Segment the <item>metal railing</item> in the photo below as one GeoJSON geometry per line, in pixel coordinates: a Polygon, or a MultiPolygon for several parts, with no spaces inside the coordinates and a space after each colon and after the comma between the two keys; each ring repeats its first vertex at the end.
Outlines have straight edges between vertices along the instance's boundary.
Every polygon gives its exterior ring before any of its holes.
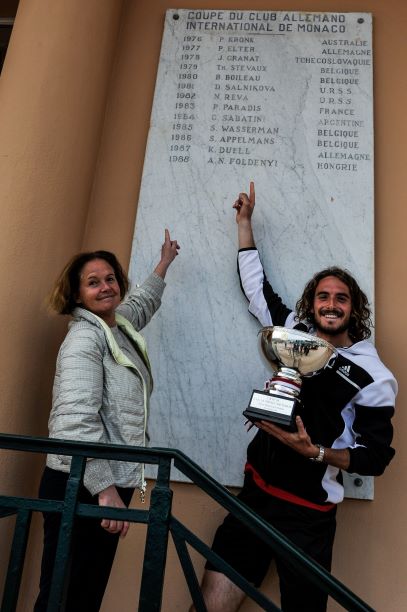
{"type": "Polygon", "coordinates": [[[54,454],[72,456],[71,468],[64,501],[57,501],[0,495],[0,518],[16,514],[15,528],[0,612],[13,612],[17,606],[32,513],[48,511],[61,513],[61,524],[56,554],[52,584],[47,612],[60,612],[64,610],[65,589],[69,576],[69,562],[74,516],[114,519],[147,524],[146,541],[138,608],[139,612],[160,612],[162,603],[164,577],[169,532],[170,532],[197,612],[207,612],[200,589],[199,582],[188,551],[187,544],[196,550],[227,576],[264,610],[275,611],[280,610],[274,603],[240,575],[186,527],[172,515],[172,501],[173,493],[170,487],[170,476],[172,464],[194,483],[251,529],[281,557],[289,561],[298,573],[312,582],[338,602],[344,609],[357,612],[374,612],[371,608],[344,585],[243,504],[238,499],[180,451],[161,448],[148,448],[75,442],[54,439],[0,434],[0,448],[18,451],[54,454]],[[158,465],[158,473],[151,495],[149,508],[145,510],[109,508],[78,503],[78,492],[82,482],[87,457],[119,461],[126,461],[158,465]]]}

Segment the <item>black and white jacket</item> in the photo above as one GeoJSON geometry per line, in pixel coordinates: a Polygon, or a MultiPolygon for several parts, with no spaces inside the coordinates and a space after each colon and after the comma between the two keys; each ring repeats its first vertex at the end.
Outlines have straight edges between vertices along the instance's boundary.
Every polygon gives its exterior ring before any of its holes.
{"type": "MultiPolygon", "coordinates": [[[[318,374],[312,377],[304,378],[300,397],[302,401],[299,413],[313,442],[337,449],[348,448],[350,452],[350,464],[348,472],[364,475],[381,475],[394,455],[394,450],[391,446],[393,432],[391,421],[394,411],[397,384],[392,374],[381,361],[374,346],[369,341],[360,341],[348,348],[339,348],[337,358],[318,374]]],[[[256,483],[270,493],[297,503],[321,509],[326,505],[343,501],[342,471],[332,466],[311,462],[271,436],[259,431],[249,446],[246,470],[252,474],[256,483]]],[[[249,302],[249,310],[259,321],[262,326],[275,325],[295,327],[312,332],[305,324],[296,320],[295,313],[285,306],[281,299],[272,289],[265,276],[257,249],[242,249],[238,256],[238,268],[242,289],[249,302]]]]}

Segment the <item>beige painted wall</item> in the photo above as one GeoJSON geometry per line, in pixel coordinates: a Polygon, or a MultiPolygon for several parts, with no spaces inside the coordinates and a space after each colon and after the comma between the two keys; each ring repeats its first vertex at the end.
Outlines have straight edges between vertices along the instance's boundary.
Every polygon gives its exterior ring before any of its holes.
{"type": "MultiPolygon", "coordinates": [[[[39,0],[21,0],[11,44],[0,83],[0,218],[2,233],[0,248],[4,297],[0,304],[3,329],[0,356],[0,431],[45,435],[55,356],[65,323],[47,317],[41,302],[64,261],[77,249],[99,247],[114,250],[124,263],[128,263],[165,11],[175,5],[167,0],[86,0],[39,0]]],[[[407,455],[402,440],[407,428],[405,412],[407,390],[402,375],[407,332],[400,320],[407,294],[404,283],[406,263],[404,232],[407,219],[405,174],[407,130],[404,115],[407,104],[407,89],[403,66],[407,53],[407,8],[405,0],[310,0],[284,1],[192,0],[175,3],[180,8],[202,8],[328,11],[368,11],[374,14],[376,270],[376,338],[380,354],[399,379],[400,387],[395,424],[396,457],[384,477],[377,479],[374,502],[345,501],[338,511],[338,532],[334,556],[334,574],[378,610],[398,612],[407,608],[406,570],[407,529],[403,529],[407,494],[403,484],[407,455]]],[[[135,609],[145,528],[134,526],[121,546],[102,612],[117,611],[126,612],[135,609]]],[[[224,512],[190,485],[175,485],[174,513],[209,542],[224,512]]],[[[31,493],[36,489],[40,465],[0,452],[0,466],[3,490],[31,493]]],[[[163,611],[186,610],[189,598],[171,545],[163,611]]],[[[33,533],[20,610],[29,610],[38,577],[39,518],[33,533]]],[[[277,585],[272,573],[266,583],[267,593],[277,585]]],[[[7,542],[8,525],[0,535],[7,542]]],[[[243,608],[248,612],[256,608],[248,604],[243,608]]],[[[176,265],[184,265],[181,254],[176,265]]]]}
{"type": "MultiPolygon", "coordinates": [[[[121,3],[116,0],[104,1],[94,0],[65,2],[60,0],[21,0],[0,81],[0,224],[2,236],[0,243],[0,262],[4,282],[0,304],[0,319],[3,323],[0,356],[0,429],[3,433],[45,434],[56,351],[64,333],[66,322],[48,317],[42,304],[53,280],[69,254],[81,249],[102,131],[110,77],[120,23],[121,3]]],[[[0,452],[0,471],[3,491],[32,494],[37,488],[41,457],[31,458],[0,452]]],[[[0,571],[4,570],[8,530],[2,522],[0,526],[0,571]]]]}

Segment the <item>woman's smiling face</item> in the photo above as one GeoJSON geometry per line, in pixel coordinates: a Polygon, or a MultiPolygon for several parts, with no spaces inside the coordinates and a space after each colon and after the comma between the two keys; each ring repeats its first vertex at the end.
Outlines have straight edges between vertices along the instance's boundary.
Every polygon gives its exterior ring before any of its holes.
{"type": "Polygon", "coordinates": [[[80,275],[79,292],[77,298],[77,303],[102,319],[110,326],[115,326],[115,310],[121,301],[120,288],[116,278],[115,272],[108,262],[102,259],[95,259],[86,263],[81,270],[80,275]]]}

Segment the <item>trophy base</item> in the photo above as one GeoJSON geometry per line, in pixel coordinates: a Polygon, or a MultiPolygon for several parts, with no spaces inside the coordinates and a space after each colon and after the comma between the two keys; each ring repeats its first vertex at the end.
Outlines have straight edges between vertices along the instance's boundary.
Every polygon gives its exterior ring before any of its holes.
{"type": "Polygon", "coordinates": [[[296,431],[295,418],[295,410],[298,400],[294,397],[290,397],[271,391],[260,391],[254,390],[248,408],[242,413],[246,418],[253,422],[261,420],[270,421],[282,427],[291,431],[296,431]]]}

